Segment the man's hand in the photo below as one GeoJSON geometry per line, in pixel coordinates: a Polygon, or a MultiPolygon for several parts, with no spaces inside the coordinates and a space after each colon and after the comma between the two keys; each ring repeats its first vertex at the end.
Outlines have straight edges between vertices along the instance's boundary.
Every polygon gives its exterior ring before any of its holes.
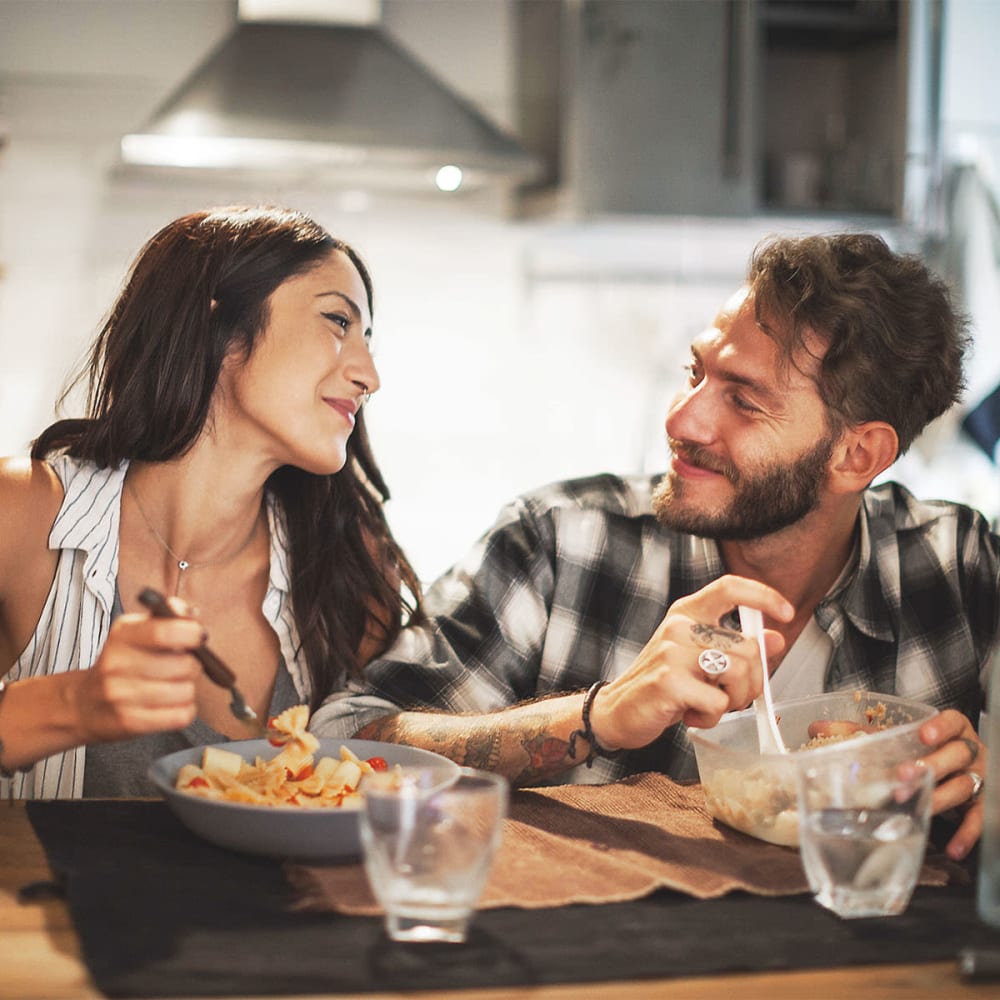
{"type": "MultiPolygon", "coordinates": [[[[707,727],[714,726],[725,712],[746,707],[762,690],[762,670],[756,642],[738,631],[720,627],[720,620],[740,604],[759,609],[769,619],[789,622],[795,610],[777,591],[759,582],[727,574],[695,594],[674,602],[660,625],[628,671],[603,688],[592,706],[591,723],[597,741],[607,749],[643,747],[657,738],[663,730],[681,720],[690,726],[707,727]],[[725,672],[712,678],[698,664],[698,656],[709,647],[726,653],[730,665],[725,672]]],[[[778,632],[764,631],[769,656],[782,652],[785,642],[778,632]]]]}
{"type": "MultiPolygon", "coordinates": [[[[730,575],[716,580],[697,593],[675,602],[627,672],[600,688],[590,707],[590,725],[596,741],[606,750],[639,748],[648,745],[670,726],[682,720],[693,726],[713,726],[727,710],[744,708],[762,690],[762,671],[756,641],[719,625],[721,619],[741,604],[757,608],[772,621],[791,621],[795,610],[775,590],[761,583],[730,575]],[[730,658],[726,672],[712,677],[698,665],[698,656],[707,649],[718,649],[730,658]]],[[[582,762],[587,753],[568,754],[574,733],[580,730],[584,693],[576,692],[524,702],[499,712],[467,715],[413,711],[391,714],[370,723],[356,734],[360,738],[401,742],[437,752],[465,765],[498,771],[520,786],[547,781],[582,762]]],[[[784,638],[775,631],[764,631],[769,656],[782,651],[784,638]]]]}
{"type": "Polygon", "coordinates": [[[965,807],[965,813],[959,828],[946,847],[946,853],[954,860],[964,859],[975,845],[981,835],[983,827],[983,804],[978,798],[983,786],[979,779],[989,780],[986,774],[986,751],[971,722],[957,710],[948,708],[923,724],[919,731],[920,739],[932,750],[923,757],[924,765],[933,769],[937,783],[932,802],[932,808],[935,815],[957,807],[965,807]]]}

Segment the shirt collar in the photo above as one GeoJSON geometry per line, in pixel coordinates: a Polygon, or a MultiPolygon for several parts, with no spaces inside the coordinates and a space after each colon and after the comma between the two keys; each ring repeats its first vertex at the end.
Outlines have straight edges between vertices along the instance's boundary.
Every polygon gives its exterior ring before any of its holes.
{"type": "MultiPolygon", "coordinates": [[[[64,499],[49,535],[48,545],[51,550],[74,549],[85,552],[84,571],[84,584],[109,613],[113,607],[118,568],[121,497],[129,462],[125,461],[115,468],[99,469],[85,462],[64,477],[64,499]]],[[[289,560],[285,519],[277,501],[268,493],[266,503],[270,540],[270,558],[269,585],[285,595],[290,591],[289,560]]]]}
{"type": "Polygon", "coordinates": [[[62,458],[64,465],[61,476],[64,483],[64,499],[49,535],[49,548],[53,550],[73,549],[85,552],[83,584],[110,615],[114,603],[116,582],[118,573],[119,531],[122,490],[128,461],[114,468],[100,469],[88,463],[77,465],[72,459],[62,458]]]}
{"type": "Polygon", "coordinates": [[[863,497],[858,517],[857,540],[858,557],[853,571],[844,582],[842,587],[822,602],[821,608],[835,601],[857,630],[874,639],[890,642],[895,640],[898,607],[890,603],[886,595],[899,592],[898,587],[889,583],[889,578],[900,579],[899,553],[894,530],[894,518],[878,517],[878,507],[882,500],[867,491],[863,497]]]}

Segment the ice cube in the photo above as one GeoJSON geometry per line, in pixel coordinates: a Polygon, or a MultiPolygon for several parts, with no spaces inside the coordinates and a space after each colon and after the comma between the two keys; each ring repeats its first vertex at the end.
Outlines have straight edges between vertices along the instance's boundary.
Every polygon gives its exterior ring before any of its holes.
{"type": "Polygon", "coordinates": [[[857,889],[898,888],[899,884],[906,884],[914,878],[919,868],[919,863],[910,850],[896,845],[884,844],[875,849],[865,860],[858,870],[853,880],[853,886],[857,889]]]}
{"type": "Polygon", "coordinates": [[[891,842],[900,840],[910,834],[913,830],[913,825],[909,816],[898,814],[885,819],[873,832],[872,837],[881,842],[891,842]]]}

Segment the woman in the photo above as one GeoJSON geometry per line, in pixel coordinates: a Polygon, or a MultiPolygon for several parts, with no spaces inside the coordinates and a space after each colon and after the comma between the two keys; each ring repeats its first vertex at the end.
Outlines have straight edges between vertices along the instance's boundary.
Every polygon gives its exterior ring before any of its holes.
{"type": "Polygon", "coordinates": [[[381,506],[388,493],[368,445],[361,408],[380,383],[371,357],[372,287],[367,270],[355,251],[300,214],[281,209],[238,207],[190,214],[167,225],[144,246],[90,354],[88,418],[57,421],[34,442],[31,459],[0,461],[0,669],[6,676],[0,699],[0,793],[26,797],[148,794],[147,763],[175,748],[255,735],[229,712],[229,693],[209,681],[190,652],[206,640],[237,674],[239,689],[260,719],[303,701],[315,706],[395,637],[406,614],[418,613],[418,580],[389,532],[381,506]],[[151,618],[136,598],[146,586],[183,599],[192,617],[151,618]]]}

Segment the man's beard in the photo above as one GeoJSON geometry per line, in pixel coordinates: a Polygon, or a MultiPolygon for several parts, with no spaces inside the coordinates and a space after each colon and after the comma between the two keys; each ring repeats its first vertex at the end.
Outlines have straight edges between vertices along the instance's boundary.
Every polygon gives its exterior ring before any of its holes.
{"type": "Polygon", "coordinates": [[[752,540],[774,533],[799,521],[818,506],[821,489],[826,478],[826,466],[832,453],[834,438],[828,435],[807,453],[790,464],[777,464],[740,472],[730,463],[710,456],[697,446],[683,447],[684,458],[691,463],[723,474],[735,488],[735,495],[722,510],[712,513],[691,509],[683,503],[686,483],[673,473],[667,474],[653,494],[653,509],[659,522],[666,527],[704,537],[725,540],[752,540]]]}

